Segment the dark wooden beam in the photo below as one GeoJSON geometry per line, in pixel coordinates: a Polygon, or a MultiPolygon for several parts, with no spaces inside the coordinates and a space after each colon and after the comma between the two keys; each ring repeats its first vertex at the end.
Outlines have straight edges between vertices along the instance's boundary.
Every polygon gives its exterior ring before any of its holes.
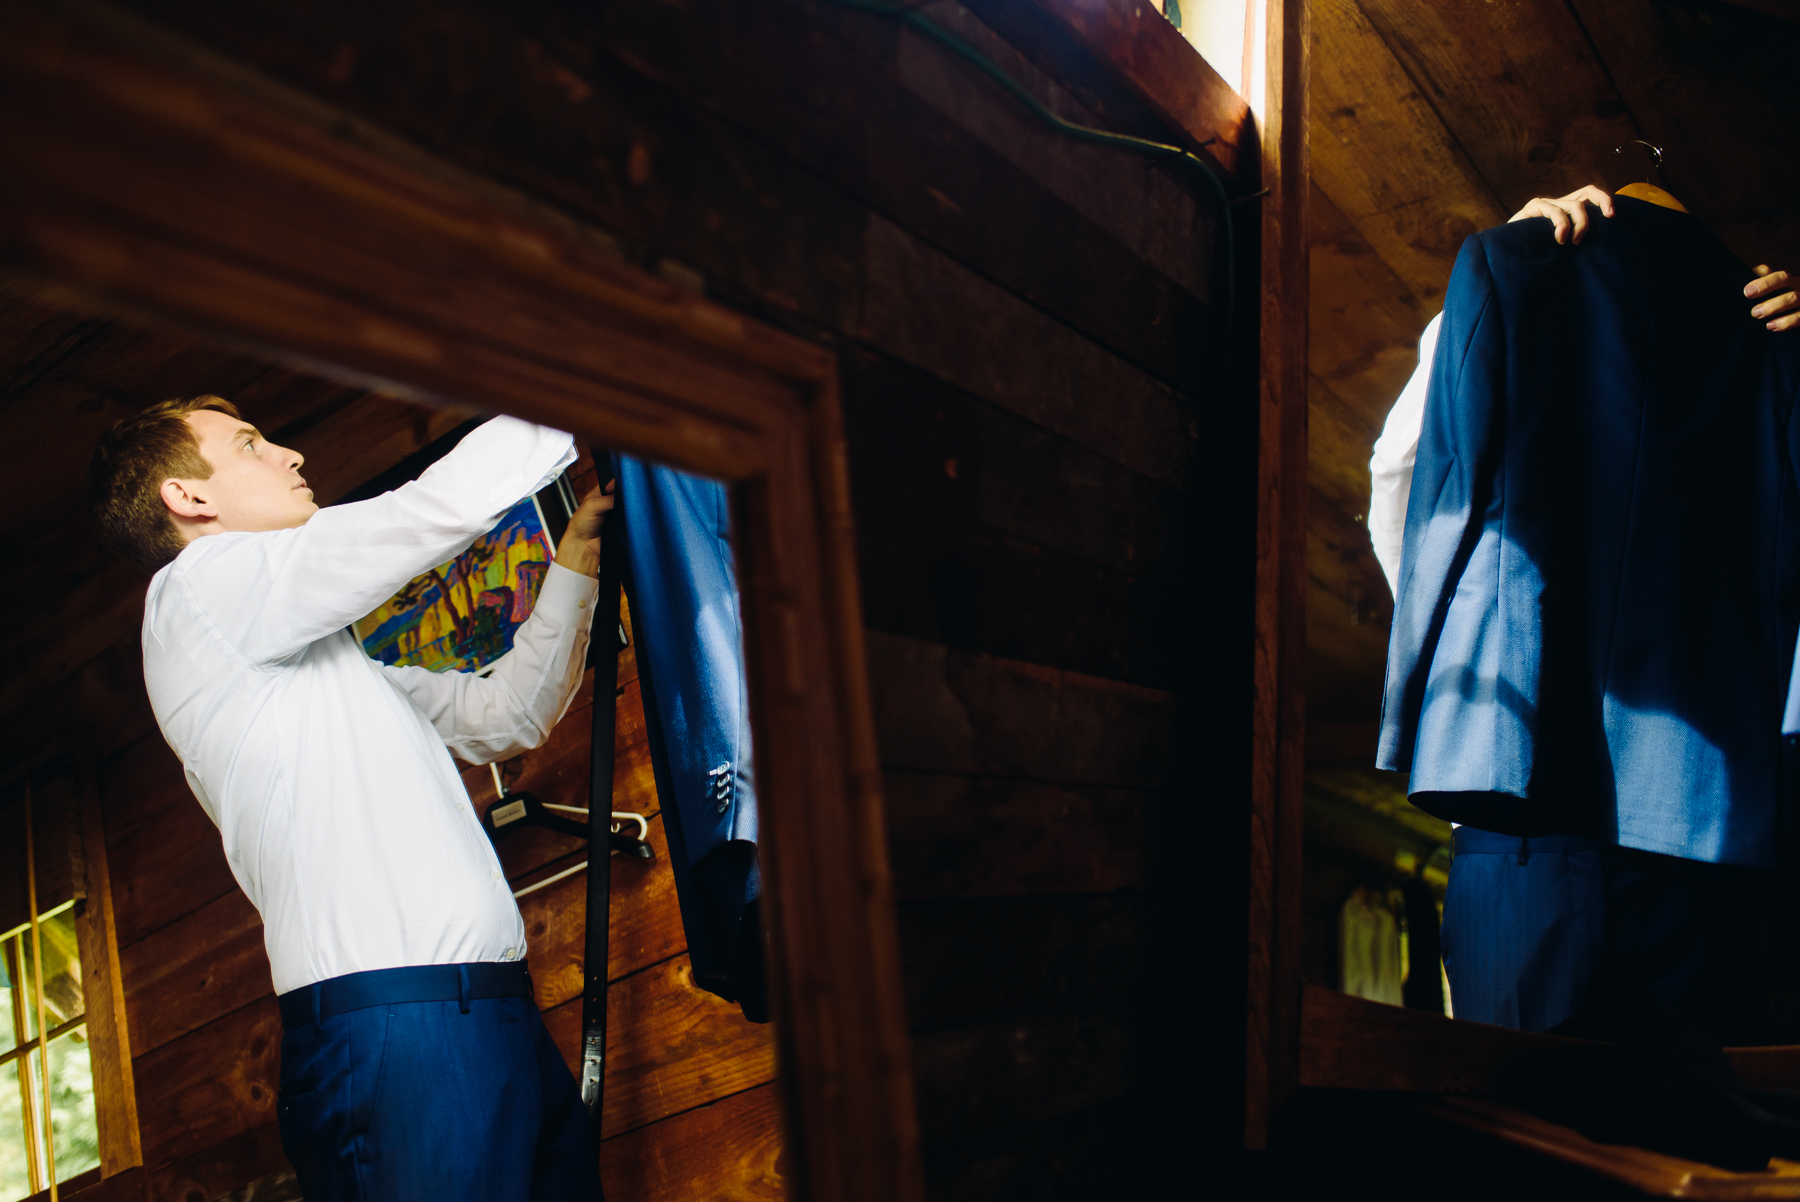
{"type": "Polygon", "coordinates": [[[1311,0],[1267,0],[1260,10],[1266,84],[1260,129],[1261,181],[1271,194],[1262,203],[1259,321],[1259,421],[1252,775],[1250,838],[1245,1142],[1251,1149],[1266,1146],[1270,1117],[1298,1085],[1301,834],[1304,766],[1306,599],[1305,544],[1307,495],[1307,203],[1310,192],[1308,109],[1311,27],[1311,0]]]}
{"type": "Polygon", "coordinates": [[[1041,0],[1042,6],[1076,35],[1097,59],[1116,74],[1153,111],[1178,130],[1231,180],[1246,189],[1257,175],[1257,145],[1249,106],[1147,0],[1041,0]]]}

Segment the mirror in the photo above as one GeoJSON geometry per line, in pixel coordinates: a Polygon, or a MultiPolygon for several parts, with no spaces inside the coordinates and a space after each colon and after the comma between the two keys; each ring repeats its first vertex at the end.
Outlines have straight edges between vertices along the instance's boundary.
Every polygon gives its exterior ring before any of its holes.
{"type": "MultiPolygon", "coordinates": [[[[614,811],[641,814],[652,857],[610,856],[613,946],[633,966],[609,987],[609,1108],[625,1116],[614,1143],[629,1164],[660,1164],[644,1132],[674,1124],[699,1143],[722,1122],[760,1149],[751,1167],[816,1200],[920,1197],[915,1122],[857,593],[832,356],[621,264],[602,236],[123,17],[85,10],[22,13],[11,45],[50,73],[29,83],[42,105],[9,161],[24,183],[9,195],[0,265],[26,300],[13,319],[37,339],[14,375],[22,389],[122,338],[106,384],[15,411],[39,448],[32,479],[57,486],[19,501],[17,531],[60,575],[17,634],[17,659],[61,683],[53,696],[27,673],[8,680],[20,743],[60,737],[68,754],[110,753],[130,773],[164,772],[158,787],[98,796],[137,815],[103,821],[123,989],[156,988],[167,1006],[131,1005],[123,1098],[151,1099],[125,1125],[108,1176],[134,1171],[206,1198],[240,1187],[245,1164],[279,1162],[274,1080],[283,1024],[255,967],[262,944],[255,907],[221,878],[217,833],[145,720],[133,650],[143,594],[83,535],[69,486],[99,431],[147,399],[207,392],[228,396],[309,459],[308,485],[323,499],[341,498],[454,432],[477,411],[504,412],[574,433],[578,442],[677,470],[730,500],[731,549],[742,613],[744,688],[755,739],[756,842],[770,1027],[751,1023],[717,993],[684,994],[722,1020],[695,1055],[684,1039],[705,1027],[655,988],[680,973],[692,923],[622,935],[618,924],[680,914],[670,812],[643,787],[651,708],[635,744],[615,738],[614,811]],[[702,1062],[709,1047],[737,1067],[695,1087],[719,1091],[714,1103],[658,1114],[651,1063],[702,1062]],[[209,1008],[239,1051],[228,1068],[180,1052],[192,1015],[209,1008]],[[222,964],[196,991],[193,974],[169,969],[205,954],[222,964]],[[666,1047],[622,1042],[654,1021],[666,1024],[666,1047]],[[176,947],[186,920],[206,923],[204,950],[176,947]],[[661,887],[660,910],[637,897],[661,887]]],[[[440,570],[466,627],[449,650],[478,652],[521,613],[527,554],[506,580],[466,590],[440,570]]],[[[572,836],[546,828],[499,839],[505,889],[524,889],[573,866],[572,836]]],[[[551,736],[498,782],[547,805],[576,797],[584,762],[551,736]]],[[[658,615],[626,606],[621,616],[632,640],[613,691],[622,732],[651,682],[642,657],[658,615]]],[[[567,923],[553,931],[547,917],[528,954],[560,946],[565,956],[532,977],[545,999],[577,997],[567,923]]],[[[461,776],[473,803],[497,801],[491,770],[473,765],[461,776]]],[[[550,903],[592,870],[521,897],[521,907],[569,912],[550,903]]]]}
{"type": "MultiPolygon", "coordinates": [[[[774,1039],[764,970],[755,788],[727,485],[604,450],[600,468],[618,484],[603,540],[614,541],[613,604],[594,606],[592,641],[545,704],[559,718],[539,742],[487,762],[462,743],[456,764],[473,822],[483,822],[524,926],[534,1003],[570,1070],[581,1074],[589,865],[586,832],[593,739],[604,736],[613,768],[606,804],[617,834],[608,855],[601,1166],[612,1198],[646,1197],[663,1162],[683,1163],[696,1191],[724,1185],[783,1192],[774,1039]],[[724,1164],[692,1120],[700,1112],[748,1130],[724,1164]],[[595,704],[599,677],[613,704],[595,704]]],[[[233,353],[111,314],[60,310],[41,292],[17,285],[0,291],[0,369],[11,381],[7,413],[47,432],[8,535],[60,569],[15,595],[7,625],[19,671],[8,682],[44,700],[8,748],[14,764],[72,737],[80,741],[99,797],[113,884],[115,941],[124,969],[143,1156],[214,1189],[199,1159],[177,1153],[241,1140],[267,1123],[279,1095],[274,1041],[246,1054],[243,1030],[268,1026],[275,1008],[264,927],[146,701],[139,636],[145,577],[102,551],[82,512],[85,461],[104,426],[168,396],[222,395],[274,443],[296,450],[319,504],[375,503],[445,459],[487,419],[463,407],[437,407],[233,353]],[[193,1079],[174,1065],[230,1065],[240,1100],[193,1121],[193,1079]],[[78,598],[105,596],[110,608],[75,654],[48,652],[78,598]]],[[[87,1064],[70,853],[81,819],[66,760],[16,783],[0,816],[19,837],[0,841],[19,855],[0,880],[17,898],[0,917],[6,981],[0,1094],[0,1199],[47,1187],[50,1155],[42,1146],[42,1066],[23,1076],[38,1028],[31,967],[40,946],[45,959],[53,1112],[85,1127],[57,1132],[56,1177],[63,1184],[99,1165],[92,1069],[87,1064]],[[29,793],[38,827],[37,924],[29,916],[22,826],[29,793]]],[[[534,655],[531,617],[578,502],[600,481],[593,455],[584,444],[570,467],[539,493],[523,496],[466,550],[411,580],[351,627],[357,645],[384,668],[467,674],[526,690],[507,658],[534,655]]],[[[265,1191],[292,1178],[277,1145],[254,1168],[265,1191]]],[[[421,849],[402,841],[375,858],[398,866],[421,849]]],[[[341,815],[340,838],[357,839],[352,815],[341,815]]]]}

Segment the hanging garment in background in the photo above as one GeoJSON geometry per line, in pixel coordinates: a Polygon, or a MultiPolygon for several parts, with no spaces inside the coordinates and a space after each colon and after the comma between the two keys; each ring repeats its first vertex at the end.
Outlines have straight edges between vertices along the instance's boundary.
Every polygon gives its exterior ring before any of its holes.
{"type": "Polygon", "coordinates": [[[1403,1005],[1403,956],[1400,925],[1386,892],[1359,887],[1352,892],[1340,911],[1339,924],[1340,991],[1355,996],[1392,1005],[1403,1005]]]}
{"type": "Polygon", "coordinates": [[[1475,234],[1464,244],[1446,299],[1411,486],[1391,640],[1378,767],[1409,772],[1414,804],[1445,818],[1508,834],[1568,833],[1666,855],[1731,864],[1770,866],[1775,860],[1781,712],[1800,614],[1800,431],[1792,421],[1800,342],[1775,336],[1742,313],[1742,287],[1753,275],[1692,216],[1621,196],[1615,218],[1595,224],[1581,246],[1558,246],[1546,221],[1521,221],[1475,234]]]}
{"type": "Polygon", "coordinates": [[[756,856],[757,820],[739,601],[730,534],[728,495],[723,484],[621,456],[616,460],[618,506],[626,547],[625,570],[651,754],[694,977],[697,985],[740,1005],[747,1019],[768,1022],[759,904],[760,880],[756,856]]]}

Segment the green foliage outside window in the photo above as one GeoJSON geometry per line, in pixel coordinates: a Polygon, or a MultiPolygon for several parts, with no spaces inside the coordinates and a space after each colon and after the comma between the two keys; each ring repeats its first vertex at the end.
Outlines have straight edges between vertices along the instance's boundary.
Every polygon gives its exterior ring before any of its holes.
{"type": "Polygon", "coordinates": [[[69,901],[40,917],[35,934],[30,923],[0,936],[0,1202],[15,1202],[47,1186],[50,1155],[44,1140],[45,1057],[38,1041],[36,949],[42,952],[44,1025],[48,1031],[49,1107],[56,1180],[63,1182],[99,1165],[98,1133],[73,902],[69,901]]]}

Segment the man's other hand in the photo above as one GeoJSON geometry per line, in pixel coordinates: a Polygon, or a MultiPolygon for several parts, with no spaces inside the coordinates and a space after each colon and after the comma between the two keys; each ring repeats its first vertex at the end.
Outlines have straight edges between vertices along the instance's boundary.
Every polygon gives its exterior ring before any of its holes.
{"type": "Polygon", "coordinates": [[[1609,218],[1616,215],[1611,195],[1598,187],[1589,185],[1560,198],[1534,198],[1509,219],[1509,223],[1533,217],[1545,217],[1553,222],[1555,240],[1560,244],[1580,243],[1585,236],[1591,219],[1586,206],[1591,203],[1609,218]]]}
{"type": "Polygon", "coordinates": [[[613,509],[615,481],[609,481],[602,489],[594,489],[587,495],[571,518],[557,550],[556,562],[568,569],[592,577],[598,577],[601,529],[607,513],[613,509]]]}
{"type": "Polygon", "coordinates": [[[1788,330],[1800,323],[1800,294],[1790,288],[1790,273],[1786,271],[1772,271],[1767,264],[1756,266],[1753,270],[1759,278],[1744,287],[1744,296],[1760,302],[1751,311],[1753,317],[1765,319],[1766,328],[1772,331],[1788,330]]]}

